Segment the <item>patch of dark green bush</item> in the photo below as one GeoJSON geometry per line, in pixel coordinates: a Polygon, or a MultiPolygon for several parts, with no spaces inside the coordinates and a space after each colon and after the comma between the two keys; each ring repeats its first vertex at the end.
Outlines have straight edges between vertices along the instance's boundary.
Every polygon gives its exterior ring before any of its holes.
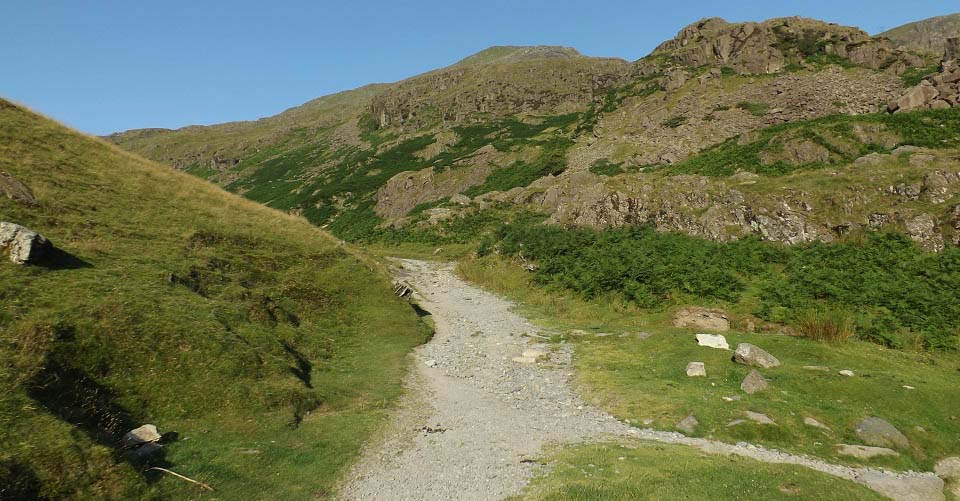
{"type": "Polygon", "coordinates": [[[729,243],[718,243],[680,234],[660,233],[647,226],[603,230],[511,225],[499,228],[480,248],[480,253],[522,254],[540,264],[534,279],[542,285],[575,291],[588,299],[615,294],[646,308],[661,308],[668,305],[694,302],[732,306],[752,295],[751,304],[760,304],[753,313],[769,321],[791,323],[810,310],[857,312],[852,324],[840,327],[856,332],[858,337],[898,348],[914,336],[921,336],[927,349],[957,350],[960,331],[960,248],[951,248],[939,254],[925,252],[906,236],[892,233],[868,233],[862,241],[830,244],[819,243],[785,246],[749,238],[729,243]]]}

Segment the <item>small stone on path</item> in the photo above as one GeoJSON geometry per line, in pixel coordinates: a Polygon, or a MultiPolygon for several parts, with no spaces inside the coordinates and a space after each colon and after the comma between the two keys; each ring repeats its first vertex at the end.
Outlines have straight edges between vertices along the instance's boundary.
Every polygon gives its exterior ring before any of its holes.
{"type": "Polygon", "coordinates": [[[878,447],[873,447],[860,445],[838,444],[836,446],[838,454],[854,457],[861,459],[869,459],[882,456],[899,456],[899,453],[888,448],[878,447]]]}
{"type": "Polygon", "coordinates": [[[729,345],[726,339],[723,335],[718,335],[701,333],[695,335],[698,345],[717,349],[730,350],[729,345]]]}
{"type": "Polygon", "coordinates": [[[947,457],[937,462],[934,468],[934,472],[940,477],[946,480],[960,480],[960,457],[947,457]]]}
{"type": "Polygon", "coordinates": [[[702,362],[689,362],[686,368],[686,375],[690,377],[706,377],[705,364],[702,362]]]}
{"type": "Polygon", "coordinates": [[[427,361],[426,360],[425,365],[428,367],[432,367],[430,368],[437,366],[437,361],[432,359],[427,361]]]}
{"type": "Polygon", "coordinates": [[[686,417],[679,422],[676,426],[677,428],[687,434],[692,434],[695,430],[699,423],[695,416],[691,414],[686,417]]]}
{"type": "Polygon", "coordinates": [[[909,448],[909,441],[901,432],[888,422],[880,418],[871,416],[864,419],[857,424],[855,431],[858,437],[868,445],[882,447],[890,447],[904,449],[909,448]]]}

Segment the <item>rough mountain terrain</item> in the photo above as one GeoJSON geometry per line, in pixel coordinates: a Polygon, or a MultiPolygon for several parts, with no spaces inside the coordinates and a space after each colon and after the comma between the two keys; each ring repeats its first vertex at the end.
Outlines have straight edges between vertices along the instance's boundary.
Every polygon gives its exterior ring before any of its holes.
{"type": "Polygon", "coordinates": [[[643,223],[718,240],[754,235],[777,242],[831,241],[856,231],[884,226],[906,232],[934,251],[957,241],[957,138],[936,131],[953,114],[946,113],[893,122],[886,115],[893,101],[906,104],[900,110],[951,107],[954,102],[910,88],[938,69],[943,55],[903,47],[888,38],[871,36],[859,29],[797,17],[739,24],[712,18],[695,22],[636,62],[588,57],[564,47],[493,47],[453,65],[393,84],[381,84],[326,97],[259,121],[187,129],[130,131],[109,137],[122,147],[219,183],[250,198],[303,216],[349,239],[374,239],[382,227],[426,227],[503,202],[547,213],[552,223],[597,226],[643,223]],[[704,167],[731,150],[734,141],[741,151],[721,173],[704,167]],[[843,179],[844,191],[820,189],[843,179]]]}
{"type": "Polygon", "coordinates": [[[956,13],[927,19],[906,24],[884,32],[879,35],[890,39],[895,45],[917,50],[939,54],[948,38],[960,36],[960,13],[956,13]]]}

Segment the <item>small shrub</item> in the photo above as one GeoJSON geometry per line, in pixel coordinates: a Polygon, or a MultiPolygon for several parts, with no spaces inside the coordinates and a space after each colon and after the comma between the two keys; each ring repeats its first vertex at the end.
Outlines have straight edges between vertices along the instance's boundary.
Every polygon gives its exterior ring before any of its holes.
{"type": "Polygon", "coordinates": [[[596,161],[590,166],[589,171],[595,174],[605,176],[612,176],[624,173],[626,172],[621,164],[610,162],[608,159],[604,158],[596,161]]]}
{"type": "Polygon", "coordinates": [[[662,126],[668,128],[677,128],[684,124],[688,121],[688,118],[684,116],[675,116],[666,120],[661,123],[662,126]]]}
{"type": "Polygon", "coordinates": [[[813,309],[803,310],[796,314],[795,327],[800,336],[818,341],[831,343],[847,341],[855,335],[853,316],[841,308],[819,307],[813,309]]]}
{"type": "Polygon", "coordinates": [[[755,102],[746,101],[738,103],[737,108],[746,111],[752,115],[757,116],[762,116],[766,114],[769,109],[769,105],[765,103],[761,102],[755,102]]]}

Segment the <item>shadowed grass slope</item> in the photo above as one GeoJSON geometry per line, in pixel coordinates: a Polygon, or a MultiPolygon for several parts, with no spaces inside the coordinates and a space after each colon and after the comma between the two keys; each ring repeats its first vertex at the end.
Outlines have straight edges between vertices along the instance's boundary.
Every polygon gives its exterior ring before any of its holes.
{"type": "Polygon", "coordinates": [[[226,193],[191,176],[158,166],[0,100],[0,168],[33,188],[40,206],[30,208],[0,197],[0,219],[23,224],[46,235],[61,251],[36,266],[22,267],[0,261],[0,497],[83,498],[189,498],[201,495],[195,486],[145,468],[157,464],[212,485],[220,498],[258,497],[300,500],[328,494],[399,392],[407,352],[430,333],[408,306],[392,296],[388,282],[369,266],[308,223],[226,193]],[[124,431],[151,422],[165,434],[163,451],[149,460],[134,460],[117,447],[124,431]]]}

